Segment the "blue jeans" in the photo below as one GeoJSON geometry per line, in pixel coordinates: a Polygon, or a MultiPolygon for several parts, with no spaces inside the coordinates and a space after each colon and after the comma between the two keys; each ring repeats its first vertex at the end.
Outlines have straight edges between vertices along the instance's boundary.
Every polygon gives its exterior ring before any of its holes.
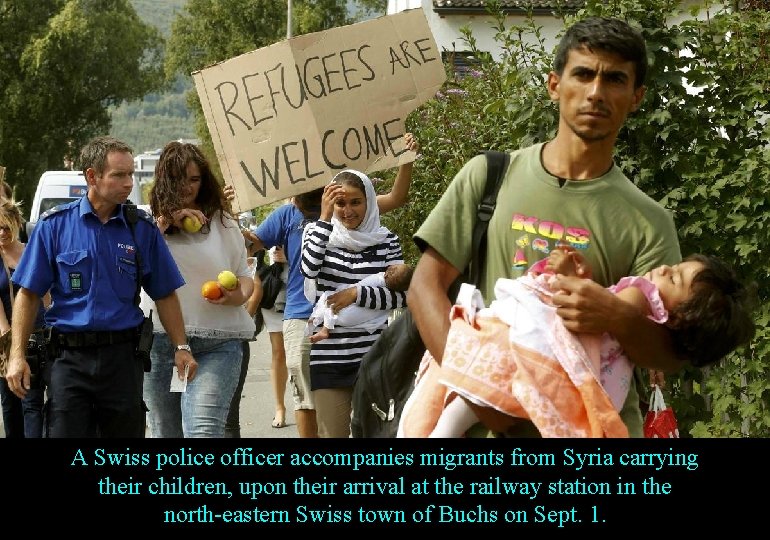
{"type": "Polygon", "coordinates": [[[45,393],[44,386],[28,390],[27,394],[23,400],[12,393],[8,386],[6,379],[0,377],[0,399],[2,406],[3,421],[6,438],[41,438],[43,434],[43,409],[45,393]]]}
{"type": "Polygon", "coordinates": [[[250,357],[250,348],[248,340],[243,340],[242,345],[242,361],[239,380],[231,401],[228,415],[226,420],[225,435],[226,438],[241,438],[240,425],[240,413],[239,411],[242,393],[245,383],[245,379],[247,375],[250,357]]]}
{"type": "Polygon", "coordinates": [[[166,334],[155,334],[151,352],[152,370],[144,376],[144,400],[149,410],[149,424],[152,437],[159,438],[224,437],[226,421],[232,398],[239,380],[242,357],[242,339],[224,339],[192,337],[188,341],[198,365],[196,375],[187,385],[186,392],[169,392],[174,363],[175,349],[166,334]]]}

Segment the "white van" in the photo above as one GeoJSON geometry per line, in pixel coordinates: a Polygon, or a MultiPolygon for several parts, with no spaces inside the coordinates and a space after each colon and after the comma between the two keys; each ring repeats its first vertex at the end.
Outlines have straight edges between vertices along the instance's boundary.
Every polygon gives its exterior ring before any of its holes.
{"type": "MultiPolygon", "coordinates": [[[[47,211],[56,206],[70,202],[83,196],[87,193],[87,184],[82,171],[75,171],[66,170],[62,171],[47,171],[42,174],[37,186],[30,211],[30,218],[25,226],[28,238],[40,216],[47,211]]],[[[138,181],[134,177],[134,185],[129,198],[132,202],[141,203],[141,189],[138,181]]]]}

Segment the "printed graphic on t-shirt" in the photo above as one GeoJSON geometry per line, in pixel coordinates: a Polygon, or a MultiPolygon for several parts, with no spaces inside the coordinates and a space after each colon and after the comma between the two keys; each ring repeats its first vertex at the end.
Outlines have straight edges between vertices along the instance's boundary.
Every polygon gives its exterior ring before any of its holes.
{"type": "Polygon", "coordinates": [[[555,221],[541,220],[537,217],[517,213],[513,215],[511,228],[514,232],[516,249],[512,261],[512,270],[524,270],[532,264],[548,255],[552,249],[562,245],[568,246],[581,250],[586,250],[590,243],[590,232],[586,229],[580,227],[564,225],[555,221]],[[528,254],[528,247],[531,251],[528,254]],[[529,259],[528,255],[534,259],[529,259]]]}

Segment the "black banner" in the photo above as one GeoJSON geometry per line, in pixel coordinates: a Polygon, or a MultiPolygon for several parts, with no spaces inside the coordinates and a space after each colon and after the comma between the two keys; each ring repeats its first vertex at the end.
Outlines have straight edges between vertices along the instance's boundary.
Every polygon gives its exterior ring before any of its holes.
{"type": "Polygon", "coordinates": [[[520,530],[600,532],[707,531],[721,524],[760,525],[764,522],[755,488],[763,488],[766,475],[765,457],[770,449],[766,440],[689,439],[669,440],[537,440],[530,439],[398,440],[322,440],[278,439],[166,440],[73,440],[0,441],[4,475],[4,521],[90,531],[140,530],[185,531],[193,529],[245,531],[267,528],[410,531],[503,530],[515,533],[520,530]]]}

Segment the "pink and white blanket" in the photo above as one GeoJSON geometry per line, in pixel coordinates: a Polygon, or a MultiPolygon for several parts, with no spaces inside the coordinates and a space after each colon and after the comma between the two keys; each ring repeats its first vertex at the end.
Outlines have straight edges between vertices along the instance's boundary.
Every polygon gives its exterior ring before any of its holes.
{"type": "MultiPolygon", "coordinates": [[[[452,306],[451,325],[441,367],[427,351],[418,370],[416,386],[402,413],[399,429],[400,437],[426,437],[431,433],[446,403],[459,394],[474,403],[494,409],[506,415],[531,420],[543,437],[628,437],[628,432],[619,415],[632,379],[633,366],[620,350],[617,342],[608,335],[574,334],[565,328],[552,303],[548,275],[527,275],[515,280],[499,278],[495,287],[495,302],[474,314],[474,307],[452,306]]],[[[664,320],[667,314],[658,312],[656,320],[664,320]]],[[[663,304],[658,299],[656,308],[659,312],[663,304]]],[[[637,282],[627,282],[625,286],[636,286],[637,282]]],[[[633,280],[645,278],[623,278],[633,280]]]]}

